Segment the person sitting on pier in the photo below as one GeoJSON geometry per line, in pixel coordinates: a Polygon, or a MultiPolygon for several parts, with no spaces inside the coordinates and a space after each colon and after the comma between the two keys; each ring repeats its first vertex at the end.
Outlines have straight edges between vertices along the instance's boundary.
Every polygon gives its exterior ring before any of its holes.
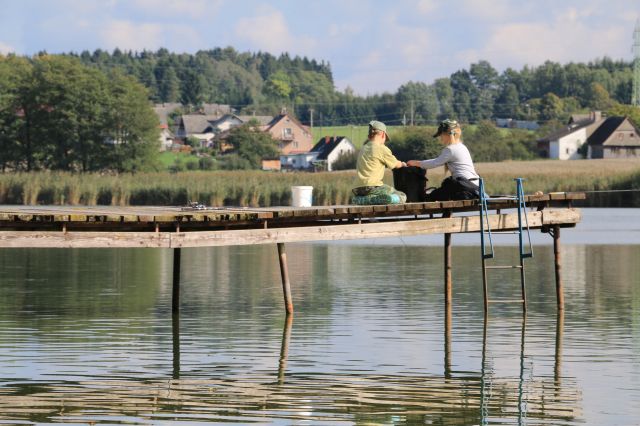
{"type": "Polygon", "coordinates": [[[434,138],[439,137],[441,142],[445,146],[437,158],[425,160],[411,160],[407,162],[407,166],[416,166],[425,169],[430,169],[445,165],[445,170],[452,174],[444,180],[439,188],[433,190],[425,196],[427,201],[440,201],[479,198],[479,176],[475,170],[470,153],[461,140],[462,131],[458,121],[447,119],[440,122],[434,138]]]}
{"type": "Polygon", "coordinates": [[[357,169],[356,186],[352,191],[354,195],[352,199],[352,204],[394,204],[406,202],[406,194],[390,186],[383,183],[385,167],[392,169],[406,166],[406,164],[398,160],[384,143],[390,139],[385,124],[379,121],[370,121],[369,126],[368,139],[360,151],[357,160],[357,169]]]}

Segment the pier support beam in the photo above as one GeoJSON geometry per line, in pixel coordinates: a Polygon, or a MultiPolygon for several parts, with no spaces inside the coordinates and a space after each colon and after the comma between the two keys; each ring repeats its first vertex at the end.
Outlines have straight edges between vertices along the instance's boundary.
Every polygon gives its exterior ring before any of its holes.
{"type": "Polygon", "coordinates": [[[452,270],[451,261],[451,243],[452,233],[444,233],[444,280],[445,282],[444,289],[445,307],[450,307],[452,298],[452,281],[451,268],[452,270]]]}
{"type": "Polygon", "coordinates": [[[563,285],[561,275],[561,265],[560,242],[560,227],[556,224],[552,229],[551,234],[553,237],[554,257],[555,275],[556,286],[557,308],[559,310],[564,310],[564,302],[563,285]]]}
{"type": "Polygon", "coordinates": [[[285,306],[286,313],[289,315],[293,313],[293,305],[292,301],[290,285],[286,254],[285,247],[284,243],[279,242],[277,245],[278,250],[281,275],[283,290],[285,306]]]}
{"type": "Polygon", "coordinates": [[[172,298],[172,314],[179,314],[180,302],[180,277],[181,255],[181,248],[173,248],[173,275],[172,298]]]}

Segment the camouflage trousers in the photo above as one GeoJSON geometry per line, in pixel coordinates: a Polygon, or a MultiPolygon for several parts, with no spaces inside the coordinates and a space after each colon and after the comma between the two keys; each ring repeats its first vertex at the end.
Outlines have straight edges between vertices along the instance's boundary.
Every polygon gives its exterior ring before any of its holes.
{"type": "Polygon", "coordinates": [[[397,204],[406,202],[406,194],[388,185],[384,185],[373,187],[362,187],[354,188],[352,191],[354,195],[352,198],[352,204],[364,205],[387,204],[397,204]]]}

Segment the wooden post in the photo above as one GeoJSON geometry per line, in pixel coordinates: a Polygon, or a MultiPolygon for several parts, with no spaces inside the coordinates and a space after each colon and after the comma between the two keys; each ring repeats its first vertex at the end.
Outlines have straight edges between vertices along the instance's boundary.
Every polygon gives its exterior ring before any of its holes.
{"type": "Polygon", "coordinates": [[[445,284],[444,291],[445,303],[445,307],[451,307],[452,293],[451,258],[451,239],[452,235],[449,233],[444,233],[444,272],[445,284]]]}
{"type": "Polygon", "coordinates": [[[179,313],[180,301],[180,276],[181,254],[181,248],[174,248],[173,251],[173,277],[172,300],[172,312],[175,314],[179,313]]]}
{"type": "Polygon", "coordinates": [[[444,345],[444,375],[447,379],[451,378],[451,336],[452,310],[451,305],[445,305],[445,322],[444,345]]]}
{"type": "Polygon", "coordinates": [[[285,306],[285,310],[288,315],[293,313],[293,306],[291,294],[289,277],[287,264],[287,260],[284,243],[277,243],[278,252],[279,256],[279,260],[283,290],[285,306]]]}
{"type": "Polygon", "coordinates": [[[172,375],[173,379],[180,379],[180,335],[179,314],[175,312],[172,316],[172,332],[173,354],[173,373],[172,375]]]}
{"type": "Polygon", "coordinates": [[[557,307],[558,310],[564,310],[564,302],[563,285],[561,275],[561,265],[560,242],[560,229],[559,225],[554,225],[552,234],[554,243],[554,255],[555,277],[556,285],[557,307]]]}
{"type": "Polygon", "coordinates": [[[278,377],[278,382],[280,385],[284,384],[284,379],[286,371],[286,367],[288,355],[291,332],[292,327],[293,315],[286,315],[283,331],[280,356],[279,360],[278,377]]]}
{"type": "Polygon", "coordinates": [[[554,370],[554,380],[557,390],[561,383],[561,372],[562,350],[563,335],[564,321],[564,310],[558,310],[557,315],[556,332],[554,370]]]}

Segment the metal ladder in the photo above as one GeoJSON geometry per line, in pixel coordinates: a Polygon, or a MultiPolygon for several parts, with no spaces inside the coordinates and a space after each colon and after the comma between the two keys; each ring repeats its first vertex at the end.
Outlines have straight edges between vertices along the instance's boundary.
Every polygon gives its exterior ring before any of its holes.
{"type": "Polygon", "coordinates": [[[485,194],[483,178],[479,180],[480,199],[480,225],[481,247],[483,278],[483,288],[484,306],[485,316],[488,312],[488,307],[489,303],[522,303],[524,313],[527,309],[526,300],[525,274],[524,263],[524,259],[533,257],[532,247],[525,201],[522,182],[524,178],[515,178],[516,184],[516,196],[501,197],[491,198],[491,200],[516,200],[518,211],[518,227],[517,231],[506,231],[492,232],[488,215],[487,200],[489,197],[485,194]],[[521,299],[507,299],[489,300],[488,296],[487,269],[520,269],[521,291],[521,299]],[[519,242],[519,265],[487,265],[487,260],[495,257],[492,234],[517,234],[519,242]],[[526,231],[529,249],[525,252],[523,240],[523,233],[525,229],[526,231]],[[489,250],[487,250],[485,236],[488,236],[489,250]],[[523,215],[525,225],[523,228],[523,215]]]}

